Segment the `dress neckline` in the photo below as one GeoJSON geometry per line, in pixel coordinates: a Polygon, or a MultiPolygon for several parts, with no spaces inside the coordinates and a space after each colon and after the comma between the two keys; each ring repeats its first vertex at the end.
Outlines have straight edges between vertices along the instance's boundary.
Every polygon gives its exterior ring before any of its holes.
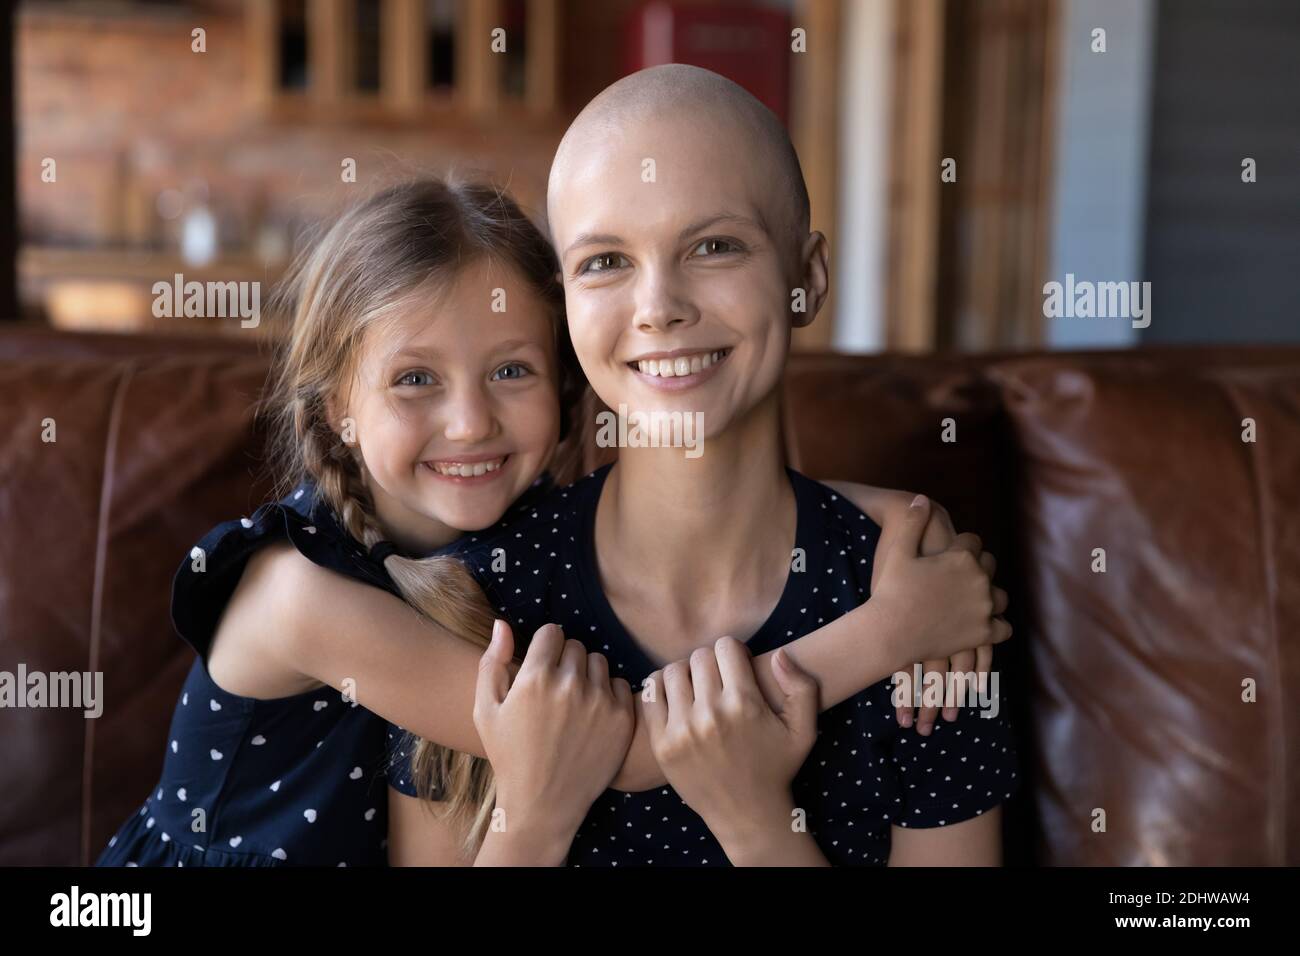
{"type": "MultiPolygon", "coordinates": [[[[604,483],[612,467],[612,463],[598,469],[590,475],[582,502],[582,523],[578,545],[579,584],[598,620],[592,629],[612,648],[617,647],[624,664],[623,672],[611,676],[624,676],[636,689],[642,680],[660,668],[621,621],[609,601],[599,577],[595,538],[595,519],[604,483]]],[[[801,572],[793,569],[793,554],[781,593],[770,614],[745,643],[753,655],[757,655],[785,644],[792,636],[790,623],[803,592],[801,587],[811,576],[806,564],[801,572]]],[[[805,558],[814,551],[809,544],[815,536],[816,507],[810,497],[809,480],[787,466],[786,473],[795,497],[796,509],[796,527],[795,546],[805,558]]]]}

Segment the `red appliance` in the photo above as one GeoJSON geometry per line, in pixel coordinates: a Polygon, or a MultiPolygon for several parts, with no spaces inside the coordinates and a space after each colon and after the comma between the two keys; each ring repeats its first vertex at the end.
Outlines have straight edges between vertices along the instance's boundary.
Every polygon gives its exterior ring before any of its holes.
{"type": "Polygon", "coordinates": [[[657,0],[639,7],[629,15],[626,31],[625,73],[667,63],[686,63],[711,70],[737,82],[772,110],[784,123],[788,121],[789,79],[792,38],[789,18],[782,10],[738,4],[673,3],[657,0]]]}

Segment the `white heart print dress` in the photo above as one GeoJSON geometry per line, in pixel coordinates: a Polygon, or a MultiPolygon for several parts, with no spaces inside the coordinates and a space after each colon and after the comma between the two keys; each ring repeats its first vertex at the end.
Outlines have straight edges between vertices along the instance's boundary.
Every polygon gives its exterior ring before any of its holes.
{"type": "Polygon", "coordinates": [[[210,530],[182,561],[173,582],[172,619],[176,630],[198,654],[184,685],[166,738],[162,776],[142,804],[119,828],[96,863],[101,866],[352,866],[386,864],[386,722],[330,686],[271,701],[243,697],[223,691],[206,672],[207,653],[217,624],[250,555],[265,543],[286,538],[315,563],[397,594],[396,588],[380,563],[343,529],[311,483],[304,483],[280,501],[263,505],[251,517],[228,521],[210,530]]]}

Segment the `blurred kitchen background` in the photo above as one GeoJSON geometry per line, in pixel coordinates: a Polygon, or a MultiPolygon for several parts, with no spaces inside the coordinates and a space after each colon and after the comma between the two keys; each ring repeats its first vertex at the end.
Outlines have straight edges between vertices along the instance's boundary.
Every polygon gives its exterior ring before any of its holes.
{"type": "Polygon", "coordinates": [[[26,0],[0,13],[0,136],[0,291],[0,320],[81,329],[275,335],[274,316],[247,330],[235,319],[154,318],[152,285],[182,272],[186,280],[261,281],[262,300],[311,229],[369,190],[418,171],[477,173],[507,186],[540,220],[549,161],[565,126],[595,93],[629,71],[668,61],[713,68],[746,86],[787,122],[800,154],[813,202],[813,224],[833,241],[833,295],[827,313],[796,337],[800,348],[915,352],[1300,341],[1300,4],[1294,0],[278,0],[26,0]],[[1143,330],[1124,318],[1046,318],[1042,285],[1069,273],[1082,281],[1151,283],[1151,325],[1143,330]],[[342,164],[355,159],[356,183],[342,182],[342,164]],[[504,30],[505,52],[492,51],[494,30],[504,30]]]}

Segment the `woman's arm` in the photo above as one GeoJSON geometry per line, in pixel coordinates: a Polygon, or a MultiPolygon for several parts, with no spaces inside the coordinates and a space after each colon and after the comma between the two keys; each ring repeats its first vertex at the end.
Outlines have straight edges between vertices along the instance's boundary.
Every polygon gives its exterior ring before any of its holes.
{"type": "Polygon", "coordinates": [[[1002,866],[1001,830],[1001,806],[995,806],[981,815],[956,823],[940,827],[918,828],[891,827],[891,847],[888,866],[1002,866]]]}
{"type": "Polygon", "coordinates": [[[425,801],[388,787],[388,862],[390,866],[446,867],[468,865],[469,861],[462,853],[467,832],[463,825],[457,825],[444,814],[439,813],[425,801]]]}
{"type": "Polygon", "coordinates": [[[651,676],[663,692],[646,705],[646,719],[656,756],[680,798],[702,818],[734,866],[829,866],[829,861],[806,828],[794,826],[800,815],[790,787],[817,739],[817,683],[781,652],[774,654],[773,667],[783,698],[779,707],[770,707],[758,689],[748,647],[733,638],[725,637],[692,653],[689,663],[673,662],[651,676]]]}
{"type": "MultiPolygon", "coordinates": [[[[496,620],[492,641],[479,662],[473,718],[494,772],[492,818],[474,857],[474,866],[506,865],[563,866],[578,827],[625,757],[633,725],[630,689],[624,679],[610,679],[604,655],[589,653],[579,641],[563,637],[558,627],[551,625],[538,629],[515,676],[509,671],[514,651],[513,636],[505,620],[496,620]],[[601,727],[601,734],[588,733],[590,727],[601,727]]],[[[449,865],[463,861],[468,821],[453,819],[390,785],[390,859],[398,865],[449,865]]]]}
{"type": "Polygon", "coordinates": [[[471,860],[465,853],[464,847],[468,832],[464,824],[438,812],[425,801],[388,787],[388,861],[390,866],[411,867],[494,866],[533,866],[552,865],[566,857],[571,839],[548,828],[524,827],[503,830],[489,829],[476,855],[471,860]]]}

